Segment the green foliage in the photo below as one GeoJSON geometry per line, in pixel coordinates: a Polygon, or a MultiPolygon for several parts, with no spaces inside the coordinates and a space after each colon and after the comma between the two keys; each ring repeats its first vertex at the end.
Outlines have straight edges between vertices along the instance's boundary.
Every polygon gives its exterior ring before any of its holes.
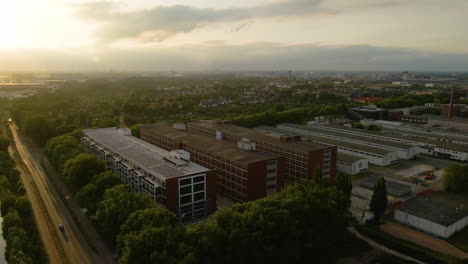
{"type": "Polygon", "coordinates": [[[122,227],[119,239],[120,258],[119,263],[243,263],[303,263],[305,259],[312,259],[318,263],[334,263],[344,249],[348,223],[350,219],[346,204],[346,197],[334,188],[325,188],[317,186],[310,181],[306,181],[300,184],[289,187],[277,194],[251,202],[240,204],[218,211],[205,222],[185,226],[174,222],[174,217],[155,209],[135,212],[122,227]]]}
{"type": "Polygon", "coordinates": [[[351,199],[352,185],[351,178],[349,175],[340,172],[340,173],[337,174],[336,187],[337,190],[342,192],[347,198],[348,202],[348,206],[351,205],[351,199]]]}
{"type": "Polygon", "coordinates": [[[353,123],[352,126],[354,128],[364,129],[365,128],[364,125],[363,125],[360,123],[353,123]]]}
{"type": "Polygon", "coordinates": [[[313,179],[314,184],[319,185],[321,185],[323,182],[323,171],[320,167],[316,167],[314,170],[313,179]]]}
{"type": "Polygon", "coordinates": [[[140,130],[141,124],[137,124],[135,125],[131,127],[130,126],[132,136],[140,138],[140,130]]]}
{"type": "Polygon", "coordinates": [[[81,146],[80,142],[73,133],[70,133],[65,135],[55,137],[49,140],[46,145],[44,151],[48,157],[52,164],[58,171],[60,173],[62,172],[65,162],[70,159],[83,152],[82,146],[81,146]]]}
{"type": "Polygon", "coordinates": [[[355,227],[360,233],[389,248],[401,253],[412,257],[420,261],[431,264],[439,264],[454,263],[458,263],[459,260],[451,256],[438,252],[432,250],[413,243],[406,240],[403,240],[381,231],[379,227],[374,225],[369,225],[361,226],[359,225],[355,227]]]}
{"type": "Polygon", "coordinates": [[[9,140],[6,138],[2,136],[0,136],[0,151],[7,151],[8,149],[9,144],[9,140]]]}
{"type": "Polygon", "coordinates": [[[386,184],[384,177],[380,177],[378,181],[375,184],[373,188],[373,193],[370,204],[370,210],[373,212],[374,216],[374,220],[379,221],[386,211],[388,202],[386,184]]]}
{"type": "MultiPolygon", "coordinates": [[[[157,207],[138,210],[129,215],[125,223],[121,226],[117,241],[118,243],[118,251],[122,253],[123,259],[127,259],[127,262],[132,263],[138,263],[129,260],[134,258],[132,255],[136,252],[132,250],[132,242],[138,237],[134,235],[150,229],[172,227],[179,225],[177,217],[173,213],[162,207],[158,206],[157,207]]],[[[152,255],[150,251],[148,255],[152,255]]]]}
{"type": "Polygon", "coordinates": [[[104,192],[104,199],[98,203],[96,214],[96,218],[99,225],[99,228],[104,235],[109,239],[114,240],[118,234],[121,226],[133,212],[139,210],[147,208],[154,207],[155,203],[148,194],[135,193],[127,185],[117,185],[109,189],[104,192]]]}
{"type": "Polygon", "coordinates": [[[24,134],[33,140],[37,144],[40,146],[44,146],[48,139],[52,138],[56,133],[54,125],[51,122],[46,116],[36,114],[28,113],[22,122],[20,127],[24,134]]]}
{"type": "Polygon", "coordinates": [[[468,166],[459,164],[451,163],[446,169],[443,178],[443,187],[445,191],[457,193],[462,194],[468,194],[468,166]]]}
{"type": "Polygon", "coordinates": [[[106,170],[106,166],[105,161],[95,156],[88,154],[82,153],[73,158],[66,161],[62,174],[65,179],[70,187],[74,191],[78,191],[92,180],[94,176],[106,170]]]}
{"type": "Polygon", "coordinates": [[[384,129],[382,127],[377,125],[372,124],[370,125],[369,125],[365,128],[368,130],[380,132],[384,129]]]}
{"type": "Polygon", "coordinates": [[[418,105],[423,105],[427,103],[435,102],[435,98],[440,95],[422,94],[409,94],[399,97],[392,97],[388,99],[376,102],[376,106],[387,109],[393,109],[413,106],[418,105]]]}
{"type": "Polygon", "coordinates": [[[103,196],[106,190],[111,188],[122,183],[120,177],[109,171],[105,171],[97,175],[93,178],[92,182],[83,187],[77,194],[76,197],[81,206],[87,208],[93,215],[96,211],[98,202],[100,202],[103,198],[103,196]]]}

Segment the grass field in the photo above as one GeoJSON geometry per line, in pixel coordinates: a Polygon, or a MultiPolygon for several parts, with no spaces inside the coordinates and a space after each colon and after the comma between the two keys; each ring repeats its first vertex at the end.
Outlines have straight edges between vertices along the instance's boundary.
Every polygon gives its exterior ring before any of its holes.
{"type": "Polygon", "coordinates": [[[458,248],[468,253],[468,228],[466,228],[460,232],[457,233],[451,237],[448,241],[449,242],[458,248]]]}

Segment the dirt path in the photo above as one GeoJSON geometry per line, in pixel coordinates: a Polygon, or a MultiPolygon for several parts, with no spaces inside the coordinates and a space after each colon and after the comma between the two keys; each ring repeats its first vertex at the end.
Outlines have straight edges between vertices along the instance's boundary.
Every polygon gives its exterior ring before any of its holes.
{"type": "Polygon", "coordinates": [[[442,239],[437,238],[433,236],[394,222],[388,222],[380,226],[381,230],[391,235],[414,243],[433,250],[449,255],[459,258],[464,258],[468,259],[468,254],[462,251],[446,241],[442,239]]]}
{"type": "Polygon", "coordinates": [[[68,263],[72,264],[99,263],[109,263],[106,259],[92,251],[80,230],[76,225],[71,216],[52,183],[43,170],[38,160],[33,157],[26,146],[24,141],[18,133],[16,126],[11,126],[13,136],[17,151],[23,162],[21,177],[32,205],[34,214],[37,220],[39,232],[48,256],[50,263],[68,263]],[[65,232],[60,232],[57,227],[61,222],[65,228],[65,232]]]}

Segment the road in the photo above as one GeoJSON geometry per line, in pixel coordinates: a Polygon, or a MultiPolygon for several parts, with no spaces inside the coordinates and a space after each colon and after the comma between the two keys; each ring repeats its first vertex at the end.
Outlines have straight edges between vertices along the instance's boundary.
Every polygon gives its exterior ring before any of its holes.
{"type": "MultiPolygon", "coordinates": [[[[14,124],[9,126],[12,132],[17,151],[25,166],[19,167],[21,173],[21,177],[31,203],[41,238],[48,256],[49,262],[53,264],[58,263],[80,264],[95,263],[112,263],[112,257],[109,251],[101,251],[99,255],[91,249],[86,241],[85,237],[74,221],[64,202],[60,197],[49,177],[45,173],[41,165],[40,158],[32,152],[25,141],[18,132],[18,128],[14,124]],[[65,228],[65,232],[60,232],[57,225],[61,223],[65,228]]],[[[87,234],[87,237],[95,238],[95,234],[87,234]]]]}

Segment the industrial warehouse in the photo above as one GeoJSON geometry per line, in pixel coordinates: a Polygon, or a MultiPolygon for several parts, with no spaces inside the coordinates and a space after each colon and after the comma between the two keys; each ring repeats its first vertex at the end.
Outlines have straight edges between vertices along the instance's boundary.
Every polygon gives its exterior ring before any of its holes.
{"type": "Polygon", "coordinates": [[[203,218],[215,211],[216,201],[216,192],[215,188],[216,180],[215,172],[191,161],[189,152],[178,150],[169,152],[132,136],[130,129],[119,129],[113,127],[109,128],[83,130],[82,142],[86,151],[105,160],[110,170],[120,176],[123,182],[131,187],[134,191],[148,193],[157,202],[165,206],[180,217],[180,221],[192,221],[203,218]]]}
{"type": "Polygon", "coordinates": [[[309,127],[293,124],[287,124],[283,123],[276,126],[279,128],[302,133],[303,134],[325,137],[333,139],[345,141],[351,143],[367,146],[385,149],[397,152],[398,158],[405,159],[411,159],[416,158],[420,151],[419,147],[403,143],[391,142],[393,143],[379,139],[366,137],[355,135],[348,134],[337,131],[325,131],[321,129],[317,128],[313,126],[309,127]]]}
{"type": "Polygon", "coordinates": [[[436,140],[430,137],[423,137],[424,133],[417,133],[405,131],[391,132],[378,132],[332,124],[324,124],[316,126],[312,128],[322,130],[326,133],[339,133],[343,135],[349,135],[349,137],[356,136],[360,136],[370,141],[377,139],[388,142],[388,144],[405,144],[419,147],[420,153],[438,157],[461,161],[468,161],[468,143],[463,143],[464,139],[457,137],[443,136],[436,140]]]}
{"type": "Polygon", "coordinates": [[[370,164],[381,166],[386,166],[398,163],[397,152],[388,150],[381,148],[371,147],[348,142],[344,140],[331,139],[326,137],[307,134],[302,133],[288,130],[261,126],[263,127],[257,127],[256,129],[263,131],[267,133],[276,134],[290,134],[294,132],[302,137],[304,140],[316,143],[332,146],[336,146],[338,153],[346,154],[362,158],[368,159],[370,164]]]}
{"type": "Polygon", "coordinates": [[[439,192],[436,192],[425,196],[416,196],[411,199],[407,200],[403,206],[395,210],[394,215],[395,220],[404,224],[423,231],[435,236],[447,239],[451,237],[455,233],[465,228],[468,224],[468,198],[452,194],[439,192]]]}

